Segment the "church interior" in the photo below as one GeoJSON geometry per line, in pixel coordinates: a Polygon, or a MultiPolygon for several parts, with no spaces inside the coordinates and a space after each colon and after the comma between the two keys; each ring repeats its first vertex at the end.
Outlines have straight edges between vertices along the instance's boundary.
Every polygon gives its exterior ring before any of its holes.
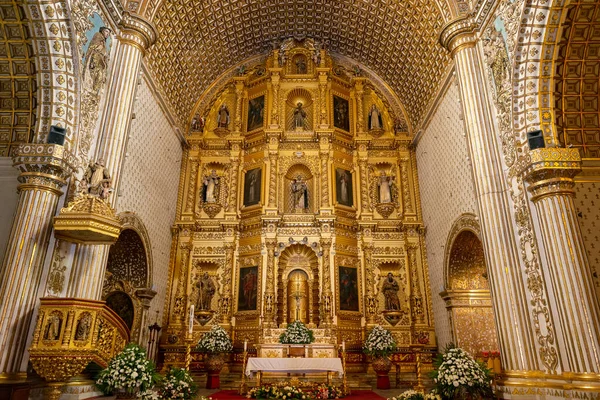
{"type": "Polygon", "coordinates": [[[0,399],[42,399],[48,385],[62,385],[57,399],[83,399],[99,395],[88,373],[91,365],[105,365],[128,341],[141,344],[158,366],[177,366],[203,371],[203,355],[192,348],[214,324],[225,328],[235,347],[225,365],[230,374],[240,376],[246,347],[250,356],[283,357],[277,340],[288,324],[299,320],[315,332],[313,357],[336,357],[343,342],[347,372],[375,376],[361,348],[370,329],[379,324],[391,332],[398,346],[391,358],[400,370],[414,368],[416,351],[426,365],[450,342],[494,366],[496,397],[510,399],[600,399],[600,2],[591,0],[202,0],[4,0],[0,2],[0,261],[0,399]]]}

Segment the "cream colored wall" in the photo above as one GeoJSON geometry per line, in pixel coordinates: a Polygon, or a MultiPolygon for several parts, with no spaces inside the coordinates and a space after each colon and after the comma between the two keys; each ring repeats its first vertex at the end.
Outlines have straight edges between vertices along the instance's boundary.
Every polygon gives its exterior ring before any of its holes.
{"type": "Polygon", "coordinates": [[[148,232],[152,248],[153,265],[152,282],[157,293],[152,303],[149,315],[150,322],[154,323],[157,311],[162,315],[167,286],[170,249],[171,243],[171,227],[174,223],[178,188],[180,165],[182,154],[181,145],[173,127],[169,122],[152,91],[148,82],[144,76],[139,86],[134,107],[135,117],[132,122],[118,198],[117,212],[131,211],[136,213],[142,220],[148,232]]]}
{"type": "Polygon", "coordinates": [[[17,169],[12,166],[13,163],[11,157],[0,157],[0,230],[0,264],[1,264],[5,253],[8,240],[18,199],[17,189],[18,181],[17,182],[18,173],[17,169]]]}
{"type": "Polygon", "coordinates": [[[575,205],[579,223],[582,233],[585,247],[593,277],[593,282],[597,294],[600,300],[600,181],[586,180],[582,181],[577,181],[575,188],[576,192],[575,197],[575,205]]]}
{"type": "Polygon", "coordinates": [[[426,244],[431,283],[432,301],[438,345],[441,349],[452,339],[451,328],[444,302],[439,294],[444,288],[444,263],[445,245],[453,223],[464,213],[468,212],[477,214],[476,200],[468,155],[467,143],[465,135],[458,89],[453,81],[448,87],[417,146],[417,165],[424,222],[426,229],[426,244]]]}

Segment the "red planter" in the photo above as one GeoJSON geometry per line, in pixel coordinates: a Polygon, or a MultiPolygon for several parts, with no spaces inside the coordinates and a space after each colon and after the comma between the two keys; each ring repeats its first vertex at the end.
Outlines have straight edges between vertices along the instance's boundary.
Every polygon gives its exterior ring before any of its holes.
{"type": "Polygon", "coordinates": [[[392,366],[392,362],[386,357],[375,357],[372,362],[372,366],[377,375],[377,389],[390,389],[389,371],[391,370],[392,366]]]}
{"type": "Polygon", "coordinates": [[[220,373],[225,363],[224,358],[221,354],[207,354],[204,359],[204,364],[207,371],[207,378],[206,389],[215,389],[220,388],[220,373]]]}

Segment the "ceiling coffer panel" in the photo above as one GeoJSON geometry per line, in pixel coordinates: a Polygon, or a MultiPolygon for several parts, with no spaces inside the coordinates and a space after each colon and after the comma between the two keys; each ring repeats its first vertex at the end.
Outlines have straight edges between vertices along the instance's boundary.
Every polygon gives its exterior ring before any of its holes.
{"type": "Polygon", "coordinates": [[[266,53],[272,49],[273,43],[292,36],[310,37],[325,43],[328,51],[350,57],[379,76],[394,90],[403,104],[413,127],[419,125],[450,61],[448,54],[437,42],[438,33],[448,16],[447,9],[439,7],[434,0],[307,0],[303,1],[293,0],[170,0],[162,4],[155,15],[154,22],[159,32],[158,42],[149,50],[148,60],[150,68],[166,94],[180,121],[187,121],[198,98],[223,72],[253,56],[266,53]]]}

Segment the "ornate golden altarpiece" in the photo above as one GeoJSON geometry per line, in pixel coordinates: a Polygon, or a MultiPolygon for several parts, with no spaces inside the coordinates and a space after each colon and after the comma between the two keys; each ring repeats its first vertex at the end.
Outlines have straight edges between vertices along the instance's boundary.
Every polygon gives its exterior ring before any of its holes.
{"type": "Polygon", "coordinates": [[[200,98],[193,113],[187,138],[189,145],[184,154],[179,189],[177,219],[173,229],[170,276],[166,307],[166,325],[161,344],[165,365],[183,365],[186,360],[186,349],[216,322],[229,331],[239,352],[244,345],[276,343],[287,323],[299,318],[314,329],[317,343],[339,344],[344,340],[348,349],[359,350],[368,328],[380,323],[392,331],[401,347],[416,345],[436,347],[414,152],[409,146],[411,139],[401,103],[376,76],[326,52],[312,39],[288,39],[266,56],[230,70],[200,98]],[[384,280],[392,282],[384,295],[384,280]]]}

